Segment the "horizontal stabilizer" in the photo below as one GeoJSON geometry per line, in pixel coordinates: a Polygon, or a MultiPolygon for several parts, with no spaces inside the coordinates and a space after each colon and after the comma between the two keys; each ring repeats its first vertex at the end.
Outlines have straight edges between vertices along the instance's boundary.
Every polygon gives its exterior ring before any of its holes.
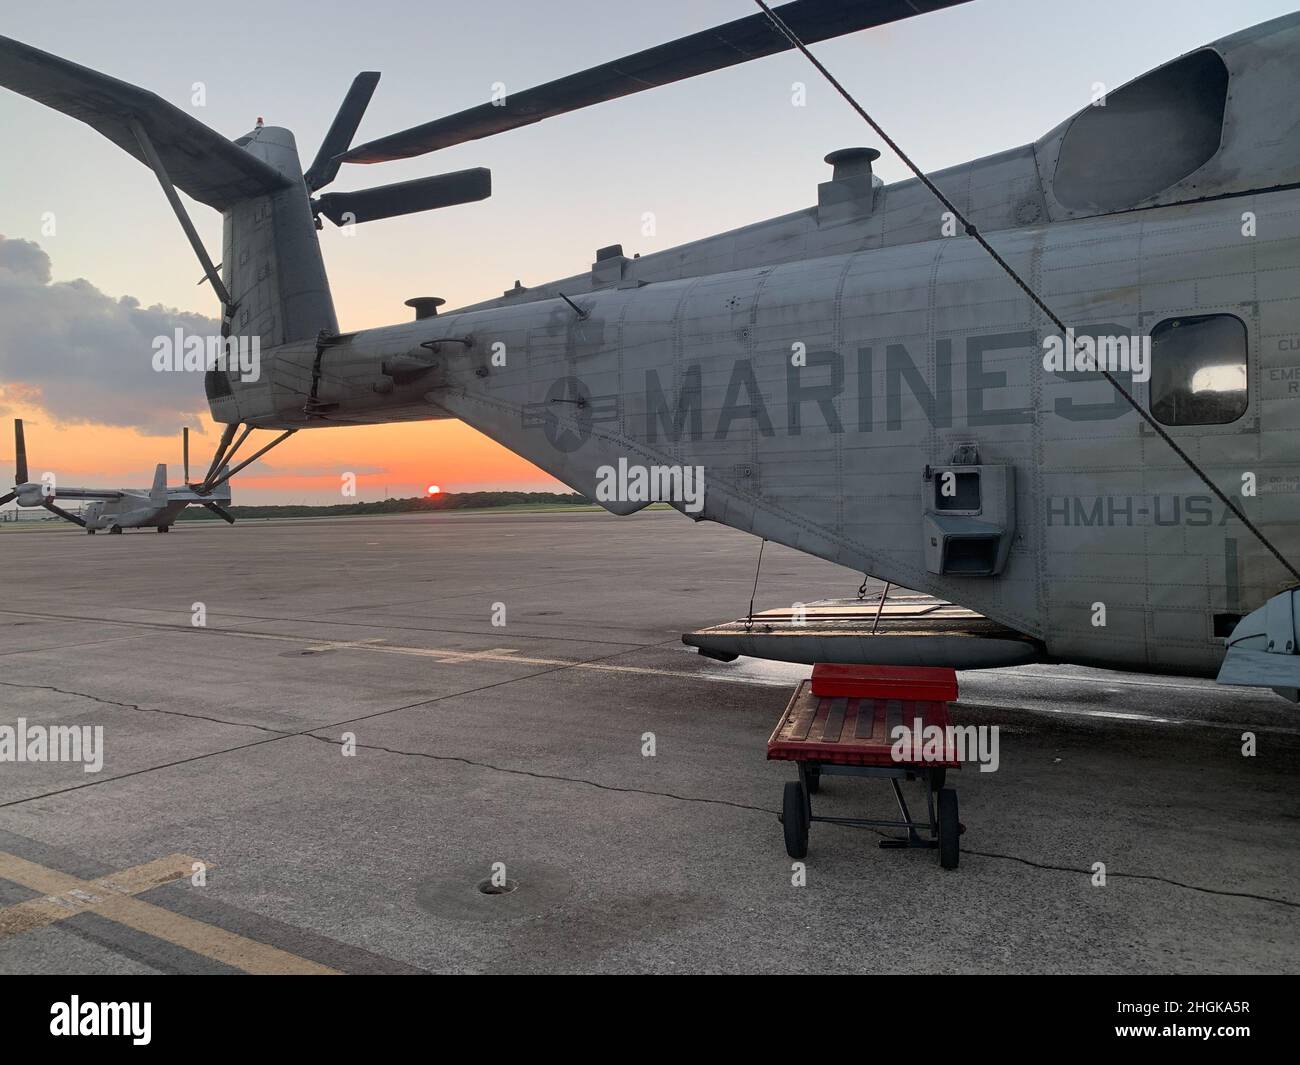
{"type": "Polygon", "coordinates": [[[221,211],[239,201],[288,186],[288,182],[277,171],[188,114],[153,93],[5,37],[0,37],[0,85],[88,124],[142,163],[149,164],[131,126],[133,119],[141,124],[162,160],[172,184],[198,201],[221,211]]]}

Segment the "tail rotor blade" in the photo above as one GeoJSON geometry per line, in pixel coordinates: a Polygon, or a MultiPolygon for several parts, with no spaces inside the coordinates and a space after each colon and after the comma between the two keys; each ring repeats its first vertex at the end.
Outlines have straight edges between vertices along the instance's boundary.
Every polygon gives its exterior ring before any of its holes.
{"type": "Polygon", "coordinates": [[[481,167],[354,192],[324,194],[314,202],[316,209],[337,225],[364,222],[481,200],[491,196],[491,171],[481,167]]]}
{"type": "Polygon", "coordinates": [[[59,507],[48,500],[41,503],[46,509],[59,516],[83,528],[86,528],[86,522],[81,518],[59,507]]]}
{"type": "Polygon", "coordinates": [[[341,105],[310,167],[304,176],[309,190],[313,192],[330,184],[336,178],[341,161],[338,157],[349,149],[354,136],[380,78],[380,72],[362,72],[356,76],[341,105]]]}
{"type": "Polygon", "coordinates": [[[15,419],[15,444],[16,484],[23,484],[29,481],[26,449],[23,423],[21,419],[15,419]]]}

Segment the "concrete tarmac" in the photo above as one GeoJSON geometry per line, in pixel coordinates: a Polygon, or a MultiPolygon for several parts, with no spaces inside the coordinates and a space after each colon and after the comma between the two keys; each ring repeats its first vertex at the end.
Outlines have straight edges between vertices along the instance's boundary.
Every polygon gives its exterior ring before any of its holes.
{"type": "MultiPolygon", "coordinates": [[[[1206,680],[1042,666],[962,674],[958,721],[1000,726],[999,771],[954,774],[966,827],[959,870],[943,872],[931,850],[881,851],[877,832],[815,823],[801,887],[776,818],[790,765],[765,761],[765,741],[806,667],[750,661],[712,663],[679,643],[682,632],[744,615],[753,585],[758,541],[734,531],[656,511],[620,519],[599,513],[442,515],[177,526],[169,535],[84,536],[78,529],[0,533],[0,727],[102,726],[102,769],[87,773],[82,762],[0,761],[0,973],[257,972],[1279,972],[1300,969],[1300,833],[1295,816],[1300,710],[1266,692],[1221,689],[1206,680]],[[1255,756],[1243,757],[1243,732],[1255,735],[1255,756]]],[[[853,595],[858,575],[771,544],[766,546],[756,608],[853,595]]],[[[819,814],[890,816],[887,784],[832,777],[816,800],[819,814]]]]}

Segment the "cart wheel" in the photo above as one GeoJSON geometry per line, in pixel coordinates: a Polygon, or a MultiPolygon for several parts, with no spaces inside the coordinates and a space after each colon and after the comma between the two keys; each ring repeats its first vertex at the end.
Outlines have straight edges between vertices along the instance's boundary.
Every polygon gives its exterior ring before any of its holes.
{"type": "Polygon", "coordinates": [[[946,767],[940,767],[929,770],[929,782],[931,790],[935,792],[941,791],[944,787],[946,780],[946,767]]]}
{"type": "Polygon", "coordinates": [[[784,787],[782,820],[786,847],[789,856],[796,859],[803,859],[807,853],[809,825],[806,800],[801,785],[797,782],[787,782],[784,787]]]}
{"type": "Polygon", "coordinates": [[[961,828],[958,817],[958,801],[957,792],[953,789],[943,789],[938,792],[938,819],[939,853],[941,867],[945,869],[956,869],[959,861],[961,828]]]}
{"type": "Polygon", "coordinates": [[[820,783],[821,771],[820,767],[809,767],[805,769],[805,779],[807,784],[808,790],[811,794],[817,794],[820,789],[820,783]]]}

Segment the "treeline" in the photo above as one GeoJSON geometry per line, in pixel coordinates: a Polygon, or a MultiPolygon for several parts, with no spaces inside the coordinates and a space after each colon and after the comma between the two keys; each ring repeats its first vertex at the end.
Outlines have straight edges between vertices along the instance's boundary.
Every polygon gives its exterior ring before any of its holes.
{"type": "MultiPolygon", "coordinates": [[[[381,501],[319,506],[305,505],[275,505],[231,506],[226,509],[236,518],[278,518],[376,515],[503,507],[548,507],[591,506],[593,501],[582,495],[569,493],[494,491],[490,492],[446,493],[431,497],[392,498],[381,501]]],[[[191,505],[179,515],[182,520],[217,520],[217,516],[205,508],[191,505]]]]}

